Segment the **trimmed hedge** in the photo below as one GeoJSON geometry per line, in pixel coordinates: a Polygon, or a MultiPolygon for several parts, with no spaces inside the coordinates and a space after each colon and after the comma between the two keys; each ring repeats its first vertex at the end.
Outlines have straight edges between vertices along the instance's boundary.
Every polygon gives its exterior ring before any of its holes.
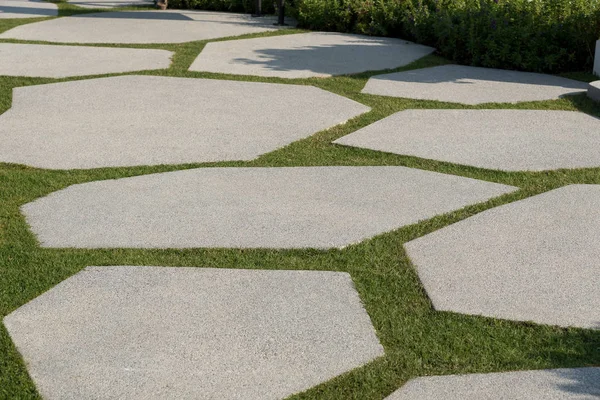
{"type": "MultiPolygon", "coordinates": [[[[285,5],[297,20],[301,28],[325,31],[347,32],[379,36],[399,37],[437,48],[441,55],[461,64],[487,67],[551,73],[591,70],[594,58],[595,42],[600,36],[600,0],[288,0],[285,5]]],[[[253,12],[255,0],[170,0],[169,7],[242,12],[253,12]]],[[[263,12],[275,12],[275,1],[263,1],[263,12]]]]}

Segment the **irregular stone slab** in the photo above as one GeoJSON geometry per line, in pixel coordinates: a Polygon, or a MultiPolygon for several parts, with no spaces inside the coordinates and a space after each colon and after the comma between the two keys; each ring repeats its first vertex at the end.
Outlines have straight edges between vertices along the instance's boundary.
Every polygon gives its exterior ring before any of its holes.
{"type": "Polygon", "coordinates": [[[22,209],[43,247],[111,248],[116,247],[170,248],[217,247],[252,248],[329,248],[346,246],[385,232],[514,191],[514,187],[455,176],[401,167],[299,167],[295,168],[206,168],[87,183],[73,186],[27,204],[22,209]]]}
{"type": "Polygon", "coordinates": [[[586,114],[566,111],[506,110],[406,110],[395,114],[337,140],[333,143],[478,167],[511,171],[537,171],[564,168],[600,167],[600,120],[586,114]]]}
{"type": "Polygon", "coordinates": [[[42,396],[49,399],[279,399],[304,390],[364,364],[385,354],[348,274],[338,272],[146,267],[89,267],[8,315],[4,322],[42,396]]]}
{"type": "Polygon", "coordinates": [[[0,38],[31,40],[66,43],[179,43],[270,31],[279,29],[273,25],[274,17],[253,18],[249,15],[239,14],[173,10],[174,11],[129,11],[83,14],[18,26],[1,34],[0,38]]]}
{"type": "Polygon", "coordinates": [[[110,8],[130,6],[145,6],[154,5],[154,1],[140,0],[68,0],[68,3],[76,5],[83,8],[110,8]]]}
{"type": "Polygon", "coordinates": [[[600,102],[600,81],[596,81],[591,83],[590,82],[588,89],[588,96],[594,100],[600,102]]]}
{"type": "Polygon", "coordinates": [[[58,8],[56,4],[44,1],[32,0],[0,0],[0,19],[34,18],[58,16],[58,8]]]}
{"type": "Polygon", "coordinates": [[[496,373],[423,377],[411,380],[403,387],[389,396],[386,400],[429,400],[433,399],[456,400],[527,400],[534,399],[557,400],[590,400],[600,398],[600,368],[573,368],[569,369],[539,370],[496,373]]]}
{"type": "Polygon", "coordinates": [[[370,78],[362,92],[372,94],[387,96],[460,103],[472,105],[487,103],[513,103],[527,101],[536,101],[556,99],[563,96],[584,93],[587,88],[586,83],[550,75],[453,65],[434,67],[375,76],[370,78]]]}
{"type": "Polygon", "coordinates": [[[352,118],[370,109],[353,101],[315,87],[291,85],[149,76],[122,76],[17,88],[13,92],[13,108],[0,117],[0,161],[25,164],[43,168],[88,168],[162,164],[175,164],[229,160],[249,160],[352,118]],[[57,104],[69,112],[57,112],[57,104]]]}
{"type": "Polygon", "coordinates": [[[356,35],[318,32],[310,33],[221,42],[208,43],[190,68],[190,71],[203,71],[231,74],[289,78],[324,77],[400,67],[408,64],[433,52],[435,49],[402,40],[389,38],[379,38],[356,35]]]}
{"type": "Polygon", "coordinates": [[[168,68],[171,62],[172,52],[164,50],[142,49],[89,47],[0,43],[0,75],[60,78],[66,77],[148,70],[168,68]]]}
{"type": "Polygon", "coordinates": [[[416,266],[420,278],[435,308],[439,310],[555,325],[600,329],[600,263],[600,247],[597,242],[600,235],[600,185],[572,185],[486,211],[405,244],[409,256],[416,266]]]}

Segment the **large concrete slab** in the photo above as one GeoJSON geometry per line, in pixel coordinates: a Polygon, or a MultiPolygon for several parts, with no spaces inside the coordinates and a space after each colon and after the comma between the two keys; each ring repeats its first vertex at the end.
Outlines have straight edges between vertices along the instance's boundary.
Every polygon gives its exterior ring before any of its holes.
{"type": "Polygon", "coordinates": [[[231,74],[289,78],[323,77],[400,67],[408,64],[433,52],[435,49],[398,39],[372,37],[346,34],[315,32],[301,34],[233,41],[209,43],[190,67],[190,71],[202,71],[231,74]]]}
{"type": "Polygon", "coordinates": [[[149,6],[154,5],[154,1],[148,0],[68,0],[68,3],[76,5],[83,8],[113,8],[117,7],[140,6],[149,6]]]}
{"type": "Polygon", "coordinates": [[[411,380],[403,387],[390,396],[385,400],[430,400],[434,399],[455,400],[530,400],[534,399],[555,400],[591,400],[600,398],[600,368],[573,368],[571,369],[559,369],[478,374],[423,377],[411,380]]]}
{"type": "Polygon", "coordinates": [[[121,76],[17,88],[13,89],[13,107],[0,117],[0,161],[24,164],[44,168],[70,169],[160,164],[175,164],[229,160],[249,160],[352,118],[370,109],[346,98],[309,86],[148,76],[121,76]]]}
{"type": "Polygon", "coordinates": [[[362,92],[370,94],[426,100],[433,100],[473,105],[485,103],[512,103],[528,101],[536,101],[556,99],[567,95],[584,93],[587,89],[587,83],[550,75],[513,71],[453,65],[441,66],[375,76],[370,78],[362,92]]]}
{"type": "Polygon", "coordinates": [[[58,7],[56,4],[39,0],[0,0],[0,19],[34,18],[49,17],[58,16],[58,7]]]}
{"type": "Polygon", "coordinates": [[[114,73],[168,68],[171,62],[172,52],[164,50],[90,47],[0,43],[0,75],[59,78],[78,76],[114,73]]]}
{"type": "Polygon", "coordinates": [[[225,247],[244,248],[329,248],[346,246],[380,234],[513,191],[514,187],[432,172],[401,167],[297,167],[293,168],[206,168],[149,175],[75,185],[25,205],[22,210],[43,247],[115,248],[124,247],[161,248],[225,247]]]}
{"type": "Polygon", "coordinates": [[[21,354],[40,393],[45,399],[280,399],[323,382],[383,355],[383,350],[348,273],[311,271],[280,271],[117,266],[113,267],[89,267],[5,317],[4,324],[21,354]]]}
{"type": "Polygon", "coordinates": [[[241,14],[175,10],[161,11],[150,11],[128,11],[82,14],[19,26],[0,34],[0,38],[67,43],[180,43],[271,31],[279,29],[273,25],[274,17],[253,18],[249,15],[241,14]]]}
{"type": "Polygon", "coordinates": [[[600,247],[597,242],[600,234],[600,185],[571,185],[523,200],[486,211],[405,244],[409,256],[415,265],[420,278],[435,308],[439,310],[555,325],[600,329],[600,263],[600,247]]]}
{"type": "Polygon", "coordinates": [[[509,110],[406,110],[395,114],[337,140],[333,143],[478,167],[511,171],[536,171],[566,168],[600,167],[600,119],[582,113],[563,111],[509,110]]]}
{"type": "Polygon", "coordinates": [[[588,96],[592,99],[596,101],[600,102],[600,81],[590,82],[588,89],[588,96]]]}

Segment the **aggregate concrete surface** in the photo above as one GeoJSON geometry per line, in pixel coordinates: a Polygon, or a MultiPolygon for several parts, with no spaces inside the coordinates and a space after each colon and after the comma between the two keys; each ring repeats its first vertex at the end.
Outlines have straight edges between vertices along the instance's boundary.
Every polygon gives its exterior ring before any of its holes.
{"type": "Polygon", "coordinates": [[[528,101],[536,101],[556,99],[568,95],[584,93],[587,89],[587,83],[549,75],[524,72],[453,65],[447,65],[374,76],[369,79],[362,92],[370,94],[397,97],[459,103],[473,105],[485,103],[512,103],[528,101]]]}
{"type": "Polygon", "coordinates": [[[309,33],[211,43],[207,44],[190,68],[190,71],[202,71],[231,74],[289,78],[326,77],[337,75],[357,73],[372,70],[379,70],[404,66],[435,51],[433,48],[398,39],[334,33],[314,32],[309,33]]]}
{"type": "Polygon", "coordinates": [[[312,86],[149,76],[121,76],[14,88],[12,108],[0,116],[0,161],[24,164],[44,168],[64,169],[188,163],[230,160],[250,160],[300,139],[344,122],[369,110],[366,106],[312,86]]]}
{"type": "Polygon", "coordinates": [[[158,11],[148,10],[146,11],[124,11],[82,14],[65,17],[18,26],[0,34],[0,38],[67,43],[106,43],[129,44],[169,43],[180,43],[271,31],[280,29],[273,25],[274,17],[253,18],[249,15],[243,14],[174,10],[158,11]]]}
{"type": "Polygon", "coordinates": [[[164,50],[146,49],[112,48],[24,44],[0,43],[0,75],[36,77],[61,78],[76,76],[94,75],[169,68],[171,62],[172,52],[164,50]]]}
{"type": "Polygon", "coordinates": [[[513,110],[408,110],[399,112],[337,140],[333,143],[484,168],[511,171],[539,171],[564,168],[600,167],[600,119],[582,113],[565,111],[513,110]]]}
{"type": "Polygon", "coordinates": [[[600,185],[570,185],[519,201],[491,209],[407,243],[405,247],[436,310],[446,311],[563,326],[600,329],[600,262],[600,247],[598,241],[600,232],[600,185]]]}
{"type": "Polygon", "coordinates": [[[111,267],[88,267],[5,317],[4,324],[22,356],[39,391],[44,399],[280,399],[323,382],[383,355],[383,350],[349,275],[343,272],[222,269],[115,266],[111,267]]]}
{"type": "Polygon", "coordinates": [[[403,387],[390,396],[385,400],[431,400],[435,399],[454,400],[586,400],[592,400],[600,398],[600,368],[579,368],[525,371],[479,374],[422,377],[411,380],[403,387]]]}
{"type": "Polygon", "coordinates": [[[288,167],[284,168],[204,168],[93,182],[74,185],[22,206],[22,210],[43,247],[112,248],[128,247],[145,248],[192,248],[196,247],[239,248],[339,248],[426,219],[514,191],[514,187],[456,176],[402,167],[288,167]]]}

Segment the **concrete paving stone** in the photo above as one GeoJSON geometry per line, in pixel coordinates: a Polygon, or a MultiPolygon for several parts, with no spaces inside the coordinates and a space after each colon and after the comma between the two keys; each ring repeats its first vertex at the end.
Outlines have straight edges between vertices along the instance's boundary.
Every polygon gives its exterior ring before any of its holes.
{"type": "Polygon", "coordinates": [[[390,396],[385,400],[430,400],[434,399],[455,400],[566,400],[591,400],[600,398],[600,368],[580,368],[540,370],[495,373],[422,377],[411,380],[403,387],[390,396]]]}
{"type": "Polygon", "coordinates": [[[88,267],[5,317],[4,323],[42,396],[46,399],[76,400],[85,399],[252,399],[261,400],[280,399],[309,388],[385,354],[349,274],[340,272],[114,266],[110,267],[88,267]]]}
{"type": "Polygon", "coordinates": [[[180,10],[150,11],[124,11],[82,14],[19,26],[0,34],[1,39],[33,40],[64,43],[131,43],[135,44],[162,43],[180,43],[271,31],[280,29],[273,25],[275,17],[266,17],[254,18],[249,15],[241,14],[180,10]]]}
{"type": "Polygon", "coordinates": [[[563,326],[600,329],[600,263],[600,247],[597,242],[600,235],[600,185],[571,185],[486,211],[407,243],[405,247],[436,310],[563,326]]]}
{"type": "Polygon", "coordinates": [[[510,110],[405,110],[397,113],[335,141],[338,144],[412,156],[483,168],[511,171],[537,171],[566,168],[600,167],[600,119],[581,113],[564,111],[510,110]]]}
{"type": "Polygon", "coordinates": [[[596,101],[600,102],[600,81],[590,82],[588,89],[588,96],[592,99],[596,101]]]}
{"type": "Polygon", "coordinates": [[[249,160],[346,121],[368,111],[368,107],[332,93],[310,86],[149,76],[121,76],[16,88],[13,91],[13,107],[0,116],[0,161],[30,165],[35,167],[64,169],[188,163],[230,160],[249,160]]]}
{"type": "Polygon", "coordinates": [[[370,78],[362,92],[370,94],[426,100],[432,100],[473,105],[485,103],[512,103],[528,101],[536,101],[556,99],[568,95],[584,93],[587,89],[587,83],[550,75],[503,70],[454,65],[441,66],[375,76],[370,78]]]}
{"type": "Polygon", "coordinates": [[[149,6],[154,5],[154,1],[148,0],[68,0],[68,3],[84,8],[110,8],[130,6],[149,6]]]}
{"type": "Polygon", "coordinates": [[[127,72],[168,68],[171,62],[172,52],[164,50],[119,48],[112,48],[23,44],[0,43],[0,75],[58,78],[89,75],[127,72]]]}
{"type": "Polygon", "coordinates": [[[289,78],[324,77],[335,75],[350,74],[373,70],[379,70],[404,66],[433,52],[435,49],[398,39],[373,37],[347,34],[315,32],[309,33],[221,42],[208,43],[189,69],[192,71],[204,71],[231,74],[289,78]]]}
{"type": "Polygon", "coordinates": [[[56,4],[44,1],[32,0],[0,0],[0,19],[36,18],[58,16],[58,7],[56,4]]]}
{"type": "Polygon", "coordinates": [[[456,176],[402,167],[289,167],[285,168],[205,168],[86,183],[72,186],[25,205],[22,210],[43,247],[112,248],[128,247],[147,248],[193,248],[197,247],[228,248],[339,248],[438,215],[514,191],[514,187],[456,176]]]}

